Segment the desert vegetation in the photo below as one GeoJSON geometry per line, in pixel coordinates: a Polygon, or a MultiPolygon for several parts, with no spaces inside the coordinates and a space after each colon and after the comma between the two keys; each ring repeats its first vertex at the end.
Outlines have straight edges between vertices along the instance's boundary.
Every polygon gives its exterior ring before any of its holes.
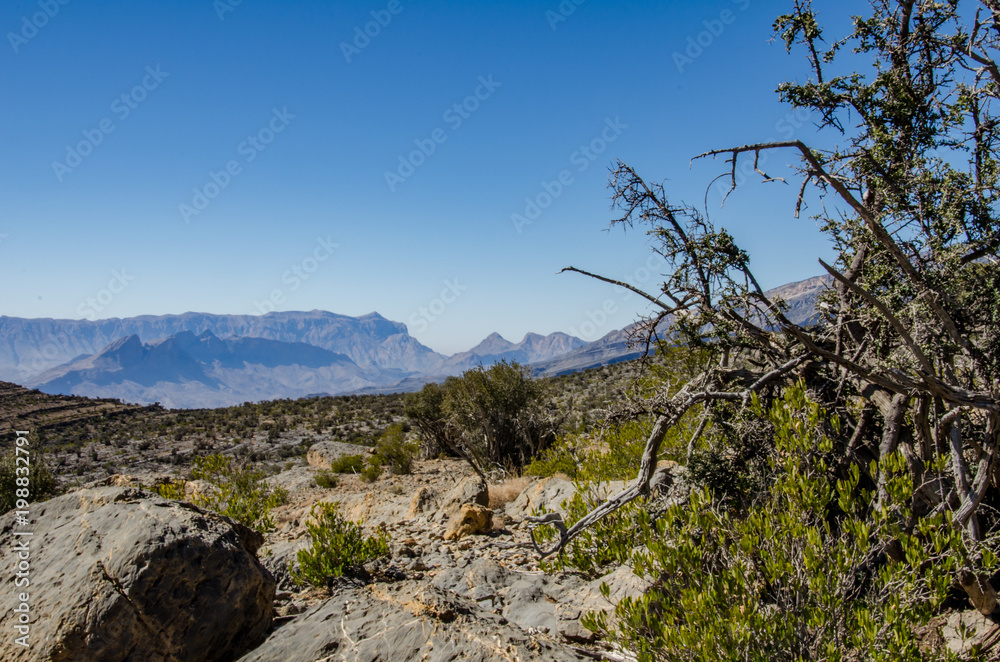
{"type": "MultiPolygon", "coordinates": [[[[583,620],[620,660],[894,660],[977,659],[978,649],[946,647],[933,620],[948,610],[971,607],[990,617],[998,605],[993,581],[1000,569],[1000,242],[997,96],[1000,92],[1000,5],[985,1],[970,9],[955,2],[878,2],[843,35],[828,37],[810,1],[798,0],[774,22],[775,37],[791,52],[804,54],[812,74],[806,80],[781,83],[776,91],[792,108],[810,110],[827,137],[822,149],[794,140],[722,147],[699,156],[723,159],[723,177],[734,186],[748,161],[766,184],[785,180],[759,169],[762,153],[791,153],[799,196],[790,214],[809,209],[836,251],[836,260],[817,263],[833,284],[821,297],[819,318],[802,325],[789,320],[785,301],[767,296],[751,266],[751,255],[704,210],[680,201],[625,162],[617,162],[609,183],[618,228],[642,228],[665,265],[662,283],[648,291],[572,266],[565,270],[626,288],[648,301],[652,313],[635,328],[635,341],[651,350],[646,359],[551,379],[535,379],[526,367],[502,360],[407,395],[351,396],[257,403],[219,410],[180,411],[107,405],[108,415],[48,421],[38,427],[53,474],[66,481],[141,465],[151,457],[181,476],[158,487],[163,496],[190,499],[267,533],[275,528],[270,512],[285,496],[264,480],[325,438],[355,443],[365,452],[340,456],[312,480],[318,488],[333,489],[353,475],[370,484],[409,476],[416,462],[455,456],[496,487],[488,503],[497,510],[514,501],[534,477],[566,477],[576,488],[559,511],[541,508],[529,516],[532,548],[546,570],[596,582],[625,567],[646,581],[642,594],[619,599],[612,616],[594,611],[583,620]]],[[[390,552],[385,531],[370,534],[325,502],[310,510],[311,548],[299,551],[292,574],[301,583],[321,587],[390,552]]],[[[7,489],[11,468],[2,464],[0,482],[7,489]]]]}

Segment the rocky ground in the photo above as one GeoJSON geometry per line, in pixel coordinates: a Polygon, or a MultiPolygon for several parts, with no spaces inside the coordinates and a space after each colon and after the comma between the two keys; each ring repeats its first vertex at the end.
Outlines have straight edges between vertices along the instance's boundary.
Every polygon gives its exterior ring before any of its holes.
{"type": "MultiPolygon", "coordinates": [[[[392,562],[379,570],[409,583],[410,590],[464,601],[492,617],[487,621],[518,628],[524,633],[561,646],[601,648],[594,635],[580,624],[580,617],[588,611],[613,608],[613,601],[625,594],[638,595],[643,583],[627,569],[593,581],[569,572],[547,574],[541,570],[524,517],[542,508],[558,510],[563,500],[573,494],[573,484],[559,477],[511,483],[522,490],[512,493],[509,485],[493,485],[492,491],[460,460],[415,461],[412,475],[388,475],[369,485],[356,476],[341,473],[338,486],[328,489],[316,487],[311,478],[320,470],[317,466],[297,466],[268,480],[289,490],[289,502],[276,510],[277,528],[261,551],[263,562],[277,579],[276,612],[281,619],[308,621],[316,613],[329,608],[327,595],[314,589],[300,590],[292,581],[287,568],[298,550],[311,544],[303,524],[314,502],[336,502],[347,517],[365,522],[367,528],[384,527],[391,536],[392,562]],[[458,529],[472,511],[486,510],[489,521],[463,532],[458,529]],[[612,603],[600,595],[601,582],[610,584],[612,603]]],[[[315,465],[324,466],[328,461],[321,446],[308,457],[315,465]]]]}
{"type": "MultiPolygon", "coordinates": [[[[416,461],[411,475],[384,475],[371,484],[342,473],[335,488],[319,488],[313,479],[332,456],[364,447],[329,442],[315,445],[308,456],[267,479],[289,491],[288,502],[273,511],[277,526],[266,538],[225,518],[178,501],[169,501],[140,487],[156,475],[116,476],[34,506],[29,524],[20,523],[12,512],[0,519],[0,565],[16,568],[18,531],[31,530],[30,648],[21,647],[9,636],[0,643],[0,658],[7,660],[191,660],[195,659],[296,660],[581,660],[618,655],[579,623],[586,611],[612,608],[615,599],[640,593],[643,585],[627,568],[595,580],[570,572],[548,574],[541,570],[523,517],[543,507],[555,510],[574,487],[559,477],[494,485],[492,490],[461,461],[444,459],[416,461]],[[369,564],[365,579],[340,579],[327,588],[297,587],[288,571],[297,551],[311,545],[305,525],[312,505],[335,501],[346,516],[390,533],[391,558],[369,564]],[[602,581],[611,587],[610,601],[600,594],[602,581]]],[[[8,573],[0,603],[0,628],[6,632],[18,625],[19,594],[13,573],[8,573]]]]}

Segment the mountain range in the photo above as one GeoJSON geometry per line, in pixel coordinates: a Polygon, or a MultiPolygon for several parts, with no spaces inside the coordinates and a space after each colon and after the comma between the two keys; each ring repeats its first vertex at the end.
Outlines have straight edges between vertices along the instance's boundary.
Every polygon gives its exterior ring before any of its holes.
{"type": "MultiPolygon", "coordinates": [[[[630,328],[615,330],[590,343],[560,332],[544,335],[529,333],[517,344],[493,333],[469,350],[449,356],[440,355],[410,336],[405,325],[372,313],[356,318],[318,310],[307,312],[275,312],[260,316],[220,315],[198,313],[99,320],[28,319],[0,316],[0,379],[31,386],[47,393],[112,398],[141,403],[159,402],[170,408],[219,407],[250,401],[327,394],[409,391],[480,365],[489,365],[504,359],[530,365],[537,375],[561,374],[642,356],[643,349],[629,345],[630,328]]],[[[815,299],[830,281],[820,277],[776,288],[769,293],[788,302],[791,321],[803,323],[816,317],[815,299]]]]}

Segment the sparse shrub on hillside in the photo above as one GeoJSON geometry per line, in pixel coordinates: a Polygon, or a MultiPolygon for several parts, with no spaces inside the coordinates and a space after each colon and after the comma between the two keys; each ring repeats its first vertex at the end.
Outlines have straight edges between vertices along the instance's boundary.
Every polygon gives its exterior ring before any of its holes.
{"type": "Polygon", "coordinates": [[[421,454],[426,458],[436,457],[442,454],[450,455],[455,453],[454,448],[457,441],[454,437],[457,430],[449,423],[444,407],[444,389],[440,384],[428,383],[418,392],[407,394],[404,403],[404,414],[417,430],[420,438],[421,454]]]}
{"type": "Polygon", "coordinates": [[[60,493],[55,478],[48,467],[41,451],[35,451],[29,456],[20,455],[22,462],[18,464],[16,452],[11,452],[0,458],[0,514],[9,512],[15,508],[18,500],[24,498],[30,503],[45,500],[60,493]],[[23,463],[26,459],[30,461],[27,466],[23,463]]]}
{"type": "Polygon", "coordinates": [[[425,456],[432,457],[446,449],[463,457],[482,476],[494,469],[514,470],[518,472],[554,439],[561,417],[543,406],[543,389],[540,382],[532,378],[528,368],[517,363],[503,360],[487,368],[481,366],[465,372],[461,377],[448,379],[442,386],[428,385],[421,392],[408,396],[404,410],[408,418],[419,431],[425,456]]]}
{"type": "Polygon", "coordinates": [[[326,489],[332,489],[338,485],[339,480],[336,474],[330,471],[324,470],[320,470],[314,477],[314,483],[319,487],[326,489]]]}
{"type": "Polygon", "coordinates": [[[331,462],[330,470],[334,473],[348,473],[359,474],[365,469],[365,458],[361,455],[342,455],[331,462]]]}
{"type": "Polygon", "coordinates": [[[298,567],[290,566],[290,571],[294,580],[301,585],[328,586],[330,581],[359,568],[366,562],[389,555],[388,534],[381,528],[375,535],[367,537],[363,536],[362,523],[347,520],[337,511],[338,503],[315,503],[310,512],[310,521],[305,524],[312,541],[312,547],[297,552],[298,567]]]}
{"type": "Polygon", "coordinates": [[[487,368],[482,366],[465,372],[461,378],[446,383],[444,408],[455,425],[462,430],[461,444],[467,459],[483,473],[495,467],[520,469],[534,458],[553,438],[559,424],[543,410],[541,385],[531,377],[528,367],[503,360],[487,368]]]}
{"type": "MultiPolygon", "coordinates": [[[[194,504],[227,516],[265,534],[274,528],[274,521],[268,510],[283,504],[287,499],[287,490],[272,486],[265,481],[266,472],[243,465],[235,465],[231,458],[220,455],[211,455],[201,458],[195,458],[191,476],[193,480],[203,480],[213,487],[198,493],[190,499],[194,504]]],[[[160,495],[168,498],[185,499],[185,480],[179,480],[154,488],[160,495]]]]}
{"type": "Polygon", "coordinates": [[[573,443],[576,435],[565,435],[531,462],[525,469],[525,474],[540,477],[548,477],[558,473],[564,474],[571,479],[575,479],[578,475],[579,463],[573,443]]]}
{"type": "Polygon", "coordinates": [[[395,424],[386,429],[379,438],[376,444],[376,455],[382,464],[388,465],[392,473],[398,475],[409,474],[412,470],[412,462],[418,449],[418,445],[407,440],[401,424],[395,424]]]}
{"type": "Polygon", "coordinates": [[[382,475],[382,467],[380,459],[375,456],[369,456],[360,475],[362,481],[370,483],[375,481],[382,475]]]}

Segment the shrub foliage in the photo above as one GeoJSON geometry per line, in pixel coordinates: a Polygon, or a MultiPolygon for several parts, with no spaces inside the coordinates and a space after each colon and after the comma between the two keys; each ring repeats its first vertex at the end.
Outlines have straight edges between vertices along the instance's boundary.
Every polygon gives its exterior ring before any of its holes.
{"type": "Polygon", "coordinates": [[[364,537],[361,522],[348,521],[339,513],[337,503],[320,502],[314,505],[310,512],[311,521],[307,522],[306,526],[312,541],[312,547],[297,552],[298,567],[291,566],[290,571],[294,580],[301,585],[328,586],[331,580],[357,570],[364,564],[375,559],[388,556],[388,534],[380,529],[374,536],[364,537]]]}

